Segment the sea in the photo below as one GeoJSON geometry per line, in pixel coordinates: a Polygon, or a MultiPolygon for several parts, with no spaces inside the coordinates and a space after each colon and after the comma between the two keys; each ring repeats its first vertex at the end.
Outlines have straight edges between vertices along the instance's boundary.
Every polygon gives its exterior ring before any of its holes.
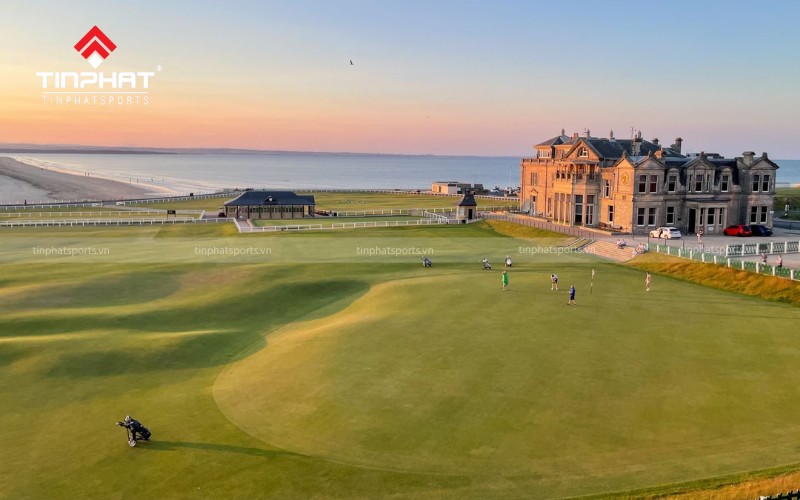
{"type": "Polygon", "coordinates": [[[487,189],[515,187],[520,183],[519,157],[498,157],[313,153],[215,154],[22,154],[8,153],[16,160],[39,167],[149,186],[160,192],[177,194],[209,192],[226,188],[310,189],[429,189],[434,181],[453,181],[483,184],[487,189]]]}
{"type": "MultiPolygon", "coordinates": [[[[256,154],[88,154],[42,153],[28,154],[22,152],[3,154],[38,167],[138,184],[159,193],[176,194],[212,192],[221,189],[250,187],[255,188],[309,190],[334,189],[428,189],[435,181],[455,181],[481,184],[488,189],[516,187],[520,184],[520,157],[501,157],[320,153],[267,152],[256,154]]],[[[800,185],[800,160],[775,160],[778,165],[777,182],[779,186],[800,185]]]]}

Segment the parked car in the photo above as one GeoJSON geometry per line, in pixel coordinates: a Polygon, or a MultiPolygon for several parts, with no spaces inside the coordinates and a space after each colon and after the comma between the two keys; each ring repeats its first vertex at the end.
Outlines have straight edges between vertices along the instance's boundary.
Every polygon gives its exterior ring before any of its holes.
{"type": "Polygon", "coordinates": [[[726,227],[723,231],[723,234],[729,236],[752,236],[752,231],[750,226],[741,224],[737,224],[726,227]]]}
{"type": "Polygon", "coordinates": [[[649,236],[654,238],[673,239],[677,239],[681,238],[681,233],[677,228],[673,227],[660,227],[656,229],[649,232],[649,236]]]}
{"type": "Polygon", "coordinates": [[[763,225],[750,225],[751,231],[753,236],[771,236],[773,233],[773,229],[763,225]]]}

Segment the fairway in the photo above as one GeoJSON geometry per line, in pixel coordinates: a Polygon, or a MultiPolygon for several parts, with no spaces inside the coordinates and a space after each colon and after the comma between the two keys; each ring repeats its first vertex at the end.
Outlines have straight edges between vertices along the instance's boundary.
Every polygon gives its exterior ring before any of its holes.
{"type": "Polygon", "coordinates": [[[800,376],[794,368],[799,350],[796,338],[798,307],[738,295],[656,275],[651,292],[644,292],[644,272],[581,254],[541,251],[568,243],[561,237],[506,225],[480,225],[346,231],[340,233],[237,236],[221,228],[126,228],[59,231],[7,230],[0,246],[0,425],[4,438],[0,498],[548,498],[621,491],[682,482],[800,462],[800,376]],[[108,245],[112,259],[32,257],[30,242],[54,240],[71,245],[108,245]],[[191,251],[193,246],[222,244],[270,248],[268,257],[206,258],[191,251]],[[433,268],[422,268],[418,255],[363,256],[352,249],[398,243],[433,251],[433,268]],[[129,413],[153,430],[153,440],[130,450],[116,422],[129,413]],[[486,255],[498,265],[504,253],[514,257],[509,290],[501,290],[501,265],[484,272],[478,261],[486,255]],[[566,306],[569,285],[577,287],[577,306],[566,306]],[[551,272],[559,273],[561,291],[550,291],[551,272]]]}

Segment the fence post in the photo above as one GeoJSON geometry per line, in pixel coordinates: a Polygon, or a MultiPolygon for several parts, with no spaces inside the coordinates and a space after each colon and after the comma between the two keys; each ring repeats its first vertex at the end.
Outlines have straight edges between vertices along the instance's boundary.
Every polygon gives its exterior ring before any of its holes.
{"type": "Polygon", "coordinates": [[[741,269],[744,270],[745,270],[745,262],[743,259],[741,262],[741,269]]]}

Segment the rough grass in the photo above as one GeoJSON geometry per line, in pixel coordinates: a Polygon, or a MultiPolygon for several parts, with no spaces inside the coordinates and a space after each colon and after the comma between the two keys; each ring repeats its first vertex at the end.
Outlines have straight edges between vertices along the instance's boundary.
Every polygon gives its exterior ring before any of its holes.
{"type": "Polygon", "coordinates": [[[800,305],[800,282],[738,270],[708,263],[701,263],[675,257],[652,253],[647,253],[628,262],[628,266],[710,287],[774,301],[778,301],[795,305],[800,305]]]}
{"type": "Polygon", "coordinates": [[[478,223],[474,223],[490,229],[496,234],[509,237],[523,239],[544,239],[565,242],[569,241],[573,239],[562,234],[538,228],[520,225],[504,221],[494,220],[485,220],[478,223]]]}

